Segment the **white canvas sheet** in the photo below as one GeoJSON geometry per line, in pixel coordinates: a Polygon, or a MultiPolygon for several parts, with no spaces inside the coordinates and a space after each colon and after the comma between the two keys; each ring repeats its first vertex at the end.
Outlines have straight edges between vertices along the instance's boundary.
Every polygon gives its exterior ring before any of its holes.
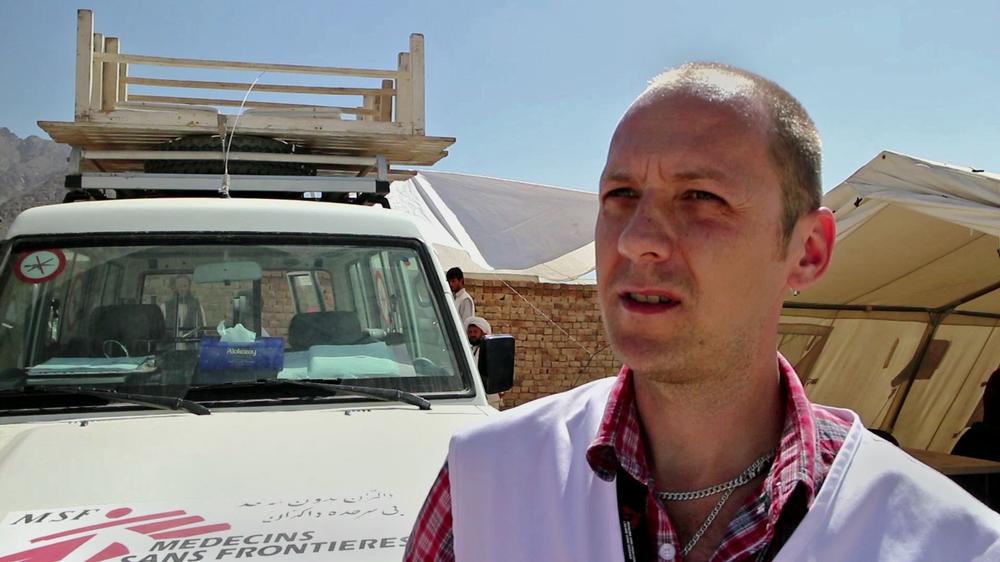
{"type": "Polygon", "coordinates": [[[469,272],[488,272],[533,276],[545,281],[570,282],[594,270],[593,232],[597,211],[597,193],[471,175],[428,171],[419,174],[409,180],[392,183],[389,199],[392,208],[406,213],[420,220],[438,252],[439,259],[445,267],[458,266],[469,272]]]}

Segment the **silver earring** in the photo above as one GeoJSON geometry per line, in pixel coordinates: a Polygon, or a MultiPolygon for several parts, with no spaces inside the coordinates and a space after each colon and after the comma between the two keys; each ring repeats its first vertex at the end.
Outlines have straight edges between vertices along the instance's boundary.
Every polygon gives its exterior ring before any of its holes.
{"type": "Polygon", "coordinates": [[[795,297],[796,297],[800,295],[800,291],[796,289],[792,289],[792,296],[795,297]]]}

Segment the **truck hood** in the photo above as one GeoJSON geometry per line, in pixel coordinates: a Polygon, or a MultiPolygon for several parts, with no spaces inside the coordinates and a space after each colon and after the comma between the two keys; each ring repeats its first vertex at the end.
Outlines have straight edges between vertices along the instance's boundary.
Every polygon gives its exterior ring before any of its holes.
{"type": "Polygon", "coordinates": [[[406,539],[425,496],[445,458],[449,438],[455,430],[486,419],[488,412],[474,405],[436,405],[429,412],[402,405],[281,411],[219,411],[209,416],[170,414],[3,425],[0,433],[0,561],[14,554],[33,553],[27,557],[13,556],[10,560],[117,560],[128,562],[232,560],[263,556],[278,560],[400,560],[406,539]]]}

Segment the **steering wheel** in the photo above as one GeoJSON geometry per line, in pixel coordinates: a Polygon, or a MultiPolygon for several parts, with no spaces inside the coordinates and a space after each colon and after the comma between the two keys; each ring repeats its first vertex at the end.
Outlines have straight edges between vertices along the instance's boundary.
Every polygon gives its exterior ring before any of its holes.
{"type": "Polygon", "coordinates": [[[418,357],[413,360],[412,364],[415,372],[419,375],[431,375],[438,376],[446,374],[443,368],[439,367],[432,361],[423,357],[418,357]]]}
{"type": "Polygon", "coordinates": [[[196,339],[200,338],[201,334],[206,331],[206,327],[177,327],[176,338],[181,339],[196,339]]]}
{"type": "Polygon", "coordinates": [[[120,350],[124,353],[124,357],[130,357],[128,350],[124,344],[119,341],[115,340],[105,340],[102,345],[102,351],[106,358],[118,357],[111,354],[114,348],[113,346],[117,345],[120,350]]]}

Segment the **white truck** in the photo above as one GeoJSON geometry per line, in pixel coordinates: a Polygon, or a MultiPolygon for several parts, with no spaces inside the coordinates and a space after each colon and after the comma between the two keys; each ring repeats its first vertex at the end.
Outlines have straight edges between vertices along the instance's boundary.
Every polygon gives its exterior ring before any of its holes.
{"type": "MultiPolygon", "coordinates": [[[[231,116],[214,116],[227,129],[213,137],[199,126],[208,108],[185,109],[178,100],[125,102],[127,90],[105,81],[104,95],[114,91],[114,105],[95,98],[95,78],[78,82],[77,98],[90,93],[73,123],[41,123],[53,137],[74,147],[67,202],[28,210],[13,222],[3,243],[0,276],[0,562],[86,561],[179,562],[210,560],[398,560],[422,501],[440,466],[453,430],[493,415],[485,394],[510,389],[513,373],[513,339],[497,335],[483,342],[476,366],[434,251],[411,220],[380,205],[395,162],[423,162],[443,155],[442,142],[416,131],[413,112],[395,119],[413,87],[414,41],[409,55],[371,97],[392,96],[396,113],[366,98],[358,120],[341,119],[345,108],[246,113],[236,146],[282,142],[291,148],[286,154],[229,152],[230,171],[244,163],[243,173],[218,170],[226,153],[203,148],[232,138],[231,116]]],[[[78,75],[96,67],[128,83],[144,83],[116,65],[157,60],[94,47],[91,12],[80,11],[78,75]]]]}

